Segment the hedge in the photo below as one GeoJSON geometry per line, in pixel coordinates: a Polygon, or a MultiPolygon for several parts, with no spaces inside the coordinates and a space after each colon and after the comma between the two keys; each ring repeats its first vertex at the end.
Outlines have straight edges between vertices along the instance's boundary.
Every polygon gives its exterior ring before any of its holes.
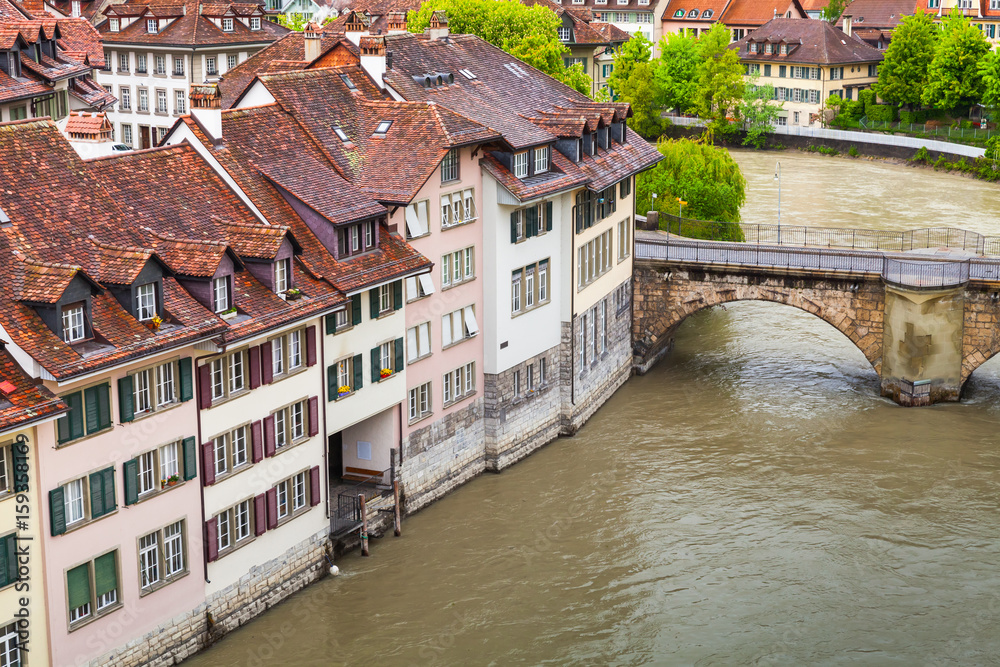
{"type": "Polygon", "coordinates": [[[860,90],[858,94],[858,100],[866,110],[867,114],[867,107],[876,104],[876,92],[870,89],[860,90]]]}
{"type": "Polygon", "coordinates": [[[899,110],[899,119],[901,123],[914,124],[922,124],[926,122],[928,115],[927,110],[917,110],[913,111],[899,110]]]}
{"type": "Polygon", "coordinates": [[[893,122],[895,119],[896,106],[872,104],[866,107],[866,114],[869,120],[881,122],[893,122]]]}

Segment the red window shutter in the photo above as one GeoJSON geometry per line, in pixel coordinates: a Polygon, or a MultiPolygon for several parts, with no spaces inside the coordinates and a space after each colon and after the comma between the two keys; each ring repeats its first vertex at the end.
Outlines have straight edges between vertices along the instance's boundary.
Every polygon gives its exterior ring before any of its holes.
{"type": "Polygon", "coordinates": [[[261,384],[270,384],[273,379],[273,359],[272,342],[266,342],[259,346],[260,350],[261,384]]]}
{"type": "Polygon", "coordinates": [[[212,562],[218,559],[218,545],[217,518],[214,517],[205,522],[205,535],[206,557],[207,562],[212,562]]]}
{"type": "Polygon", "coordinates": [[[262,423],[259,419],[251,424],[251,440],[252,450],[251,455],[253,463],[257,463],[263,459],[262,425],[262,423]]]}
{"type": "Polygon", "coordinates": [[[276,450],[275,441],[275,419],[273,415],[271,415],[263,419],[264,451],[265,456],[269,457],[274,455],[276,450]]]}
{"type": "Polygon", "coordinates": [[[319,432],[319,418],[318,397],[311,397],[308,402],[309,418],[309,436],[316,436],[319,432]]]}
{"type": "Polygon", "coordinates": [[[267,529],[267,525],[265,503],[265,494],[259,494],[254,499],[254,509],[255,531],[255,535],[258,536],[262,535],[267,529]]]}
{"type": "Polygon", "coordinates": [[[215,481],[214,458],[214,449],[213,442],[202,443],[202,472],[203,486],[212,485],[215,481]]]}
{"type": "Polygon", "coordinates": [[[268,529],[276,528],[278,523],[277,508],[277,488],[272,488],[266,491],[267,517],[267,525],[268,529]]]}
{"type": "Polygon", "coordinates": [[[210,370],[210,364],[204,364],[198,368],[198,383],[199,409],[206,409],[211,407],[212,398],[212,394],[210,370]]]}
{"type": "Polygon", "coordinates": [[[260,348],[255,346],[250,348],[248,351],[250,376],[250,389],[254,389],[260,386],[261,382],[260,348]]]}
{"type": "Polygon", "coordinates": [[[321,501],[320,466],[314,466],[310,471],[311,506],[317,506],[321,501]]]}
{"type": "Polygon", "coordinates": [[[316,326],[309,326],[306,330],[306,362],[307,366],[314,366],[317,362],[316,339],[316,326]]]}

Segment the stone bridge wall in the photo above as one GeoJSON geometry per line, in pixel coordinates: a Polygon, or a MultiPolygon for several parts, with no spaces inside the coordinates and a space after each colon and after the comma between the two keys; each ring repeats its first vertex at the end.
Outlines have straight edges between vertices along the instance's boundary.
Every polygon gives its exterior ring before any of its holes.
{"type": "Polygon", "coordinates": [[[880,372],[883,338],[884,288],[879,277],[857,278],[825,275],[809,276],[740,270],[679,268],[668,263],[636,261],[634,271],[634,306],[633,335],[635,362],[638,371],[642,374],[671,348],[676,327],[691,314],[712,306],[742,300],[759,300],[786,304],[816,315],[846,335],[862,352],[876,371],[880,372]]]}

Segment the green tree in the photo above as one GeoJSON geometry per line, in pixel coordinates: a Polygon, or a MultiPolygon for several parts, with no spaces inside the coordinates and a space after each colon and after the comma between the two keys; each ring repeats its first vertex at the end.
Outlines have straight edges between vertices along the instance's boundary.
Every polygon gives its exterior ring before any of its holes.
{"type": "Polygon", "coordinates": [[[922,96],[924,104],[948,110],[967,106],[981,98],[983,84],[981,64],[991,48],[981,30],[972,25],[969,20],[954,10],[944,22],[942,35],[935,48],[933,58],[928,68],[928,81],[922,96]]]}
{"type": "Polygon", "coordinates": [[[474,34],[584,94],[591,95],[591,81],[579,66],[567,68],[562,58],[570,51],[558,38],[558,28],[562,23],[554,12],[541,5],[528,7],[515,0],[427,0],[419,9],[408,13],[408,27],[411,32],[423,32],[429,25],[433,11],[443,10],[448,14],[450,32],[465,34],[474,34]]]}
{"type": "Polygon", "coordinates": [[[743,145],[751,145],[759,149],[763,147],[766,136],[772,130],[783,107],[783,102],[776,102],[774,87],[769,83],[762,86],[758,84],[760,73],[755,71],[745,83],[743,97],[738,106],[738,112],[746,131],[746,136],[743,141],[743,145]]]}
{"type": "Polygon", "coordinates": [[[698,41],[700,60],[696,72],[696,87],[693,99],[693,107],[701,117],[709,121],[708,132],[709,138],[716,131],[726,132],[730,130],[727,114],[736,109],[743,96],[744,85],[743,76],[744,69],[736,50],[728,48],[730,41],[730,31],[720,23],[716,23],[698,41]]]}
{"type": "Polygon", "coordinates": [[[656,103],[663,108],[673,108],[682,113],[691,109],[696,87],[697,68],[701,58],[697,42],[694,38],[676,33],[671,33],[661,39],[659,47],[660,55],[654,62],[654,73],[656,96],[656,103]]]}
{"type": "Polygon", "coordinates": [[[981,101],[983,105],[993,110],[1000,108],[1000,51],[993,51],[987,54],[980,64],[980,71],[982,78],[982,97],[981,101]]]}
{"type": "Polygon", "coordinates": [[[920,11],[911,16],[903,16],[899,25],[894,29],[891,41],[878,68],[878,81],[872,88],[885,103],[893,105],[906,105],[910,110],[921,104],[923,91],[927,83],[929,66],[933,58],[938,31],[932,20],[931,15],[920,11]]]}
{"type": "Polygon", "coordinates": [[[656,89],[654,79],[654,69],[652,64],[648,62],[639,62],[634,65],[628,78],[618,83],[618,100],[630,103],[633,115],[628,122],[629,127],[644,137],[651,138],[657,137],[662,133],[664,124],[660,114],[660,110],[656,103],[656,89]]]}
{"type": "Polygon", "coordinates": [[[820,12],[820,19],[832,23],[836,23],[840,17],[850,0],[829,0],[829,2],[825,8],[820,12]]]}
{"type": "MultiPolygon", "coordinates": [[[[702,220],[736,223],[740,221],[740,210],[746,199],[746,181],[739,166],[726,149],[709,145],[699,140],[685,139],[670,140],[661,138],[656,147],[665,158],[651,169],[638,174],[636,190],[636,213],[644,215],[651,209],[652,193],[657,194],[657,208],[666,213],[676,213],[677,198],[685,201],[684,216],[702,220]]],[[[729,239],[735,235],[732,229],[726,234],[725,228],[720,228],[729,239]]]]}
{"type": "Polygon", "coordinates": [[[622,85],[630,76],[637,63],[648,63],[651,58],[653,46],[652,42],[646,38],[641,33],[637,33],[620,47],[615,53],[613,70],[607,79],[607,84],[611,90],[613,95],[620,95],[622,85]]]}

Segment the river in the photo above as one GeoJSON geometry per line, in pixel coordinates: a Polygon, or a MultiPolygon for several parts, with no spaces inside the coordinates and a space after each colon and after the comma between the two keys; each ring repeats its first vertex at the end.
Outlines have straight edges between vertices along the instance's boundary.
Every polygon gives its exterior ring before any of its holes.
{"type": "MultiPolygon", "coordinates": [[[[1000,361],[989,362],[974,373],[962,403],[905,410],[878,396],[878,378],[856,347],[828,324],[790,307],[753,301],[701,312],[680,326],[674,351],[647,375],[631,379],[573,438],[562,438],[499,475],[485,475],[403,522],[403,537],[374,540],[370,559],[352,552],[338,562],[342,576],[323,579],[189,661],[190,665],[438,664],[442,665],[575,664],[738,665],[747,664],[996,665],[1000,650],[1000,471],[1000,361]]],[[[782,222],[910,228],[942,224],[944,220],[979,231],[1000,232],[991,218],[997,189],[975,181],[903,167],[788,153],[737,153],[751,188],[744,219],[754,221],[777,202],[773,160],[782,160],[782,222]]]]}

